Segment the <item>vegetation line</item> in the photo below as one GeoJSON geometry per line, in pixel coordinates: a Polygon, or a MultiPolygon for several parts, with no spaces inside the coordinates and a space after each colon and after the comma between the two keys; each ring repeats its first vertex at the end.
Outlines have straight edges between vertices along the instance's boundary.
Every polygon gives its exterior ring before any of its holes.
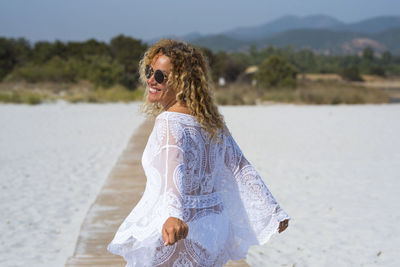
{"type": "MultiPolygon", "coordinates": [[[[392,54],[388,51],[377,55],[372,48],[366,47],[360,55],[327,55],[317,54],[307,49],[297,50],[291,47],[282,48],[270,47],[258,50],[252,45],[247,52],[228,53],[221,51],[214,54],[209,48],[201,48],[208,59],[216,89],[215,95],[220,104],[253,104],[265,101],[272,101],[313,104],[366,103],[385,103],[391,101],[387,91],[379,90],[382,86],[370,86],[370,81],[364,81],[366,76],[386,80],[397,80],[400,75],[400,56],[392,54]],[[311,74],[321,75],[321,79],[303,78],[311,74]],[[330,75],[336,75],[334,80],[327,79],[330,75]]],[[[38,42],[31,44],[24,38],[17,39],[0,37],[0,102],[36,104],[57,99],[64,99],[71,102],[100,102],[141,100],[145,89],[139,87],[138,78],[138,63],[148,45],[139,40],[120,34],[107,43],[91,39],[84,42],[38,42]]]]}

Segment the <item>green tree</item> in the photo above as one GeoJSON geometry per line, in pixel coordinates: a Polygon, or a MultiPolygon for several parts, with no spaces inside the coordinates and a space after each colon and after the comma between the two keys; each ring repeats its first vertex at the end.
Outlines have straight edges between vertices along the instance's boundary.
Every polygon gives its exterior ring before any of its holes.
{"type": "Polygon", "coordinates": [[[0,81],[2,81],[5,77],[7,75],[13,71],[16,66],[20,66],[28,62],[30,56],[31,50],[29,42],[25,38],[13,39],[14,38],[9,39],[0,37],[0,81]]]}
{"type": "Polygon", "coordinates": [[[77,73],[76,69],[71,67],[66,61],[55,55],[54,57],[43,64],[38,65],[31,62],[19,67],[15,68],[14,70],[7,78],[11,80],[23,80],[34,83],[42,81],[65,82],[75,82],[77,77],[77,73]]]}
{"type": "Polygon", "coordinates": [[[359,68],[355,65],[353,65],[346,67],[342,68],[339,72],[339,74],[344,80],[351,81],[361,81],[363,80],[360,74],[359,68]]]}
{"type": "MultiPolygon", "coordinates": [[[[374,64],[374,52],[372,48],[371,47],[367,47],[363,49],[362,55],[360,60],[359,69],[360,73],[369,74],[371,74],[371,68],[374,64]]],[[[353,56],[356,57],[358,56],[353,56]]],[[[353,64],[348,64],[351,65],[353,64]]]]}
{"type": "Polygon", "coordinates": [[[385,51],[382,55],[382,62],[384,65],[388,65],[388,64],[392,63],[392,61],[393,57],[390,51],[385,51]]]}
{"type": "Polygon", "coordinates": [[[35,64],[43,64],[48,61],[54,56],[56,55],[54,47],[52,43],[47,41],[38,41],[40,42],[36,42],[33,48],[32,53],[32,59],[35,64]]]}
{"type": "Polygon", "coordinates": [[[88,57],[95,56],[111,56],[110,48],[109,47],[106,43],[98,41],[94,39],[90,39],[86,41],[81,43],[82,42],[68,42],[66,45],[66,54],[68,58],[74,58],[82,60],[84,60],[88,57]]]}
{"type": "Polygon", "coordinates": [[[97,86],[101,86],[107,88],[115,84],[116,83],[120,82],[123,77],[124,71],[124,67],[114,59],[113,61],[111,57],[98,56],[94,56],[92,60],[90,67],[89,65],[88,79],[92,82],[97,86]]]}
{"type": "Polygon", "coordinates": [[[289,63],[281,57],[273,55],[266,59],[262,62],[256,75],[256,79],[259,85],[266,87],[285,88],[292,88],[296,87],[296,78],[298,71],[293,65],[289,63]]]}
{"type": "Polygon", "coordinates": [[[373,61],[374,59],[374,52],[372,48],[368,46],[369,47],[364,48],[362,55],[363,60],[369,61],[373,61]]]}
{"type": "Polygon", "coordinates": [[[132,90],[136,87],[138,80],[138,65],[141,58],[148,46],[144,44],[139,40],[135,39],[123,35],[119,35],[111,40],[110,45],[111,53],[114,59],[115,59],[124,67],[124,71],[121,83],[127,87],[132,90]]]}
{"type": "Polygon", "coordinates": [[[13,48],[10,42],[5,38],[0,38],[0,81],[12,70],[16,62],[16,58],[13,54],[13,48]]]}
{"type": "Polygon", "coordinates": [[[255,44],[251,44],[249,50],[249,56],[251,64],[255,65],[259,63],[256,61],[260,58],[259,55],[259,53],[255,44]]]}
{"type": "Polygon", "coordinates": [[[372,65],[369,69],[369,74],[375,75],[383,77],[387,76],[386,75],[384,67],[377,65],[372,65]]]}
{"type": "Polygon", "coordinates": [[[236,80],[240,73],[242,73],[245,69],[245,65],[232,59],[227,53],[223,51],[219,51],[215,56],[214,59],[214,63],[212,66],[212,73],[213,79],[214,81],[218,81],[219,77],[224,77],[227,82],[232,82],[236,80]]]}
{"type": "Polygon", "coordinates": [[[303,49],[294,54],[294,62],[295,66],[299,69],[300,72],[304,73],[308,71],[311,72],[315,72],[316,70],[316,62],[314,53],[312,51],[305,49],[303,49]]]}

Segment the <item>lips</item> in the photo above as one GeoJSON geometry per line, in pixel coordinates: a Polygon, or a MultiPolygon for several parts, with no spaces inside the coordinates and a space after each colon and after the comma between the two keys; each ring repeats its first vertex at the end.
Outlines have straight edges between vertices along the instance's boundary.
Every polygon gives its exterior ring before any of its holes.
{"type": "Polygon", "coordinates": [[[154,94],[160,91],[161,91],[161,89],[155,88],[150,87],[149,90],[150,93],[154,94]]]}

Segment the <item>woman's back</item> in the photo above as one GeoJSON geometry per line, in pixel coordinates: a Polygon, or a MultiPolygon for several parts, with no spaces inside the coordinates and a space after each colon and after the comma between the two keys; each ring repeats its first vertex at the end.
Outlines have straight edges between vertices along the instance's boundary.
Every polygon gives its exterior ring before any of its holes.
{"type": "Polygon", "coordinates": [[[139,249],[131,253],[130,259],[136,259],[138,266],[151,262],[150,266],[171,266],[175,263],[182,267],[184,262],[191,264],[187,266],[220,266],[230,259],[238,259],[246,257],[249,246],[266,242],[277,229],[279,221],[288,216],[278,205],[252,166],[245,158],[230,134],[221,134],[222,142],[213,141],[192,115],[175,112],[164,112],[156,117],[155,125],[143,154],[142,163],[148,180],[143,197],[121,227],[125,234],[117,241],[122,244],[127,242],[126,238],[132,236],[139,240],[130,239],[130,246],[138,246],[140,239],[149,241],[141,243],[148,248],[146,253],[139,249]],[[186,222],[190,229],[187,238],[167,247],[163,245],[160,226],[168,217],[174,217],[186,222]],[[142,253],[141,258],[135,253],[142,253]]]}

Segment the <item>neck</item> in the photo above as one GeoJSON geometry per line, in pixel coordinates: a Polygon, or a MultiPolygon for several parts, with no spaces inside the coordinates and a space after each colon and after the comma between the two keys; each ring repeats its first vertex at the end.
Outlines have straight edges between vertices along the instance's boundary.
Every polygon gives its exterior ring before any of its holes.
{"type": "Polygon", "coordinates": [[[164,110],[167,110],[177,103],[177,100],[175,99],[171,99],[171,100],[164,104],[163,106],[164,110]]]}
{"type": "Polygon", "coordinates": [[[184,113],[192,115],[190,111],[186,105],[184,104],[175,103],[175,104],[170,107],[169,107],[167,111],[171,111],[176,112],[184,113]]]}

